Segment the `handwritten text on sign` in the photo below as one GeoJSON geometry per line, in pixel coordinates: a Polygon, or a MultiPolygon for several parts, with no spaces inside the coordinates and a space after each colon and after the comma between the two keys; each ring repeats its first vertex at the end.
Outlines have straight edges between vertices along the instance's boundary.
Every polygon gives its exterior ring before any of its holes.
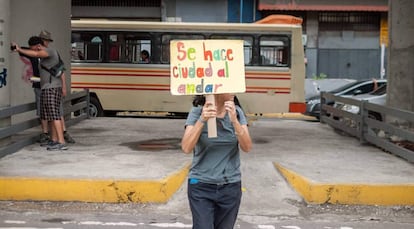
{"type": "Polygon", "coordinates": [[[245,78],[244,65],[243,44],[243,40],[177,40],[170,43],[170,56],[171,86],[170,90],[173,95],[217,94],[222,93],[240,93],[245,92],[245,78]]]}

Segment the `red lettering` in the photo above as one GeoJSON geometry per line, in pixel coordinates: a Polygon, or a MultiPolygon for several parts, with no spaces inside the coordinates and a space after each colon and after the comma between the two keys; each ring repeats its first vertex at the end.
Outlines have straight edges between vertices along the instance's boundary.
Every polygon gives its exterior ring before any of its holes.
{"type": "Polygon", "coordinates": [[[185,60],[186,56],[186,51],[181,49],[184,49],[184,43],[182,42],[177,42],[177,48],[178,52],[177,59],[181,61],[185,60]]]}
{"type": "Polygon", "coordinates": [[[175,72],[179,69],[178,68],[177,66],[174,66],[172,70],[174,72],[172,73],[174,78],[178,78],[179,75],[175,72]]]}
{"type": "Polygon", "coordinates": [[[227,58],[226,59],[230,61],[232,61],[234,59],[232,53],[233,55],[233,53],[232,49],[228,49],[230,50],[227,50],[227,56],[226,54],[227,58]]]}

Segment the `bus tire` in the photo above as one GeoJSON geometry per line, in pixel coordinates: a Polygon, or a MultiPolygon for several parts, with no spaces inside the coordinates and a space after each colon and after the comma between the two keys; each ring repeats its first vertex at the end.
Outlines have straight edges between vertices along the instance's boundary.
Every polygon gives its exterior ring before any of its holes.
{"type": "Polygon", "coordinates": [[[89,116],[90,117],[102,117],[104,116],[104,112],[102,107],[99,101],[96,97],[90,97],[89,110],[88,108],[89,116]]]}

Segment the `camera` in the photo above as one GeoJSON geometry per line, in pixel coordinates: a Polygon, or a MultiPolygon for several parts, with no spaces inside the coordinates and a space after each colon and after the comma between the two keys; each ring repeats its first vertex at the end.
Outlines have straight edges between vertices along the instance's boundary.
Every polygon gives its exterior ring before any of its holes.
{"type": "Polygon", "coordinates": [[[10,46],[11,51],[17,50],[15,49],[17,48],[16,45],[11,45],[11,48],[10,46]]]}

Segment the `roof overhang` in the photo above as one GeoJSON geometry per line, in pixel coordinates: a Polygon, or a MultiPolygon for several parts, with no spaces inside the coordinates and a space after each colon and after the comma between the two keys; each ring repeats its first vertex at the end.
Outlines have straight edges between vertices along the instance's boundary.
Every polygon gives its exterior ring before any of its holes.
{"type": "Polygon", "coordinates": [[[306,1],[290,0],[259,0],[258,10],[269,10],[292,11],[361,11],[384,12],[388,12],[388,5],[387,1],[380,1],[375,3],[371,1],[364,0],[358,1],[340,1],[343,3],[334,3],[333,1],[315,0],[306,1]]]}

